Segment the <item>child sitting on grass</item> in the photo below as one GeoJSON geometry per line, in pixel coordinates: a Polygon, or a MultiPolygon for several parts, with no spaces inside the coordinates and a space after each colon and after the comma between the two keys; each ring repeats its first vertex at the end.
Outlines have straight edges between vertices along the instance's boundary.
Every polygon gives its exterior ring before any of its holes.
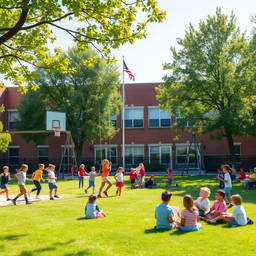
{"type": "Polygon", "coordinates": [[[158,188],[157,184],[155,183],[155,179],[154,175],[151,175],[149,179],[145,184],[145,187],[148,188],[158,188]]]}
{"type": "Polygon", "coordinates": [[[177,228],[181,231],[187,231],[185,232],[194,231],[199,231],[201,228],[202,226],[199,222],[198,224],[199,218],[198,211],[196,207],[194,207],[194,204],[193,199],[191,195],[185,195],[183,199],[183,204],[185,208],[186,209],[182,210],[180,217],[181,217],[181,221],[179,223],[177,220],[176,225],[177,223],[177,228]]]}
{"type": "Polygon", "coordinates": [[[85,217],[89,219],[93,219],[103,217],[103,216],[106,217],[106,214],[102,211],[101,211],[96,203],[95,204],[97,197],[94,195],[90,195],[88,199],[88,202],[85,207],[85,217]]]}
{"type": "Polygon", "coordinates": [[[168,205],[171,199],[172,194],[168,191],[166,191],[161,194],[162,203],[156,206],[155,211],[156,224],[155,228],[158,229],[169,229],[173,228],[174,218],[174,213],[171,207],[168,205]]]}
{"type": "Polygon", "coordinates": [[[242,226],[247,224],[247,215],[243,206],[242,205],[242,198],[241,196],[237,194],[238,195],[233,195],[231,198],[232,202],[235,206],[232,214],[228,213],[223,213],[219,216],[212,220],[211,223],[215,223],[218,221],[222,221],[226,223],[228,223],[229,226],[232,227],[242,226]]]}
{"type": "Polygon", "coordinates": [[[210,223],[215,223],[214,219],[227,211],[226,204],[224,200],[225,196],[225,192],[222,190],[217,190],[215,196],[216,200],[213,205],[210,209],[210,211],[206,216],[205,220],[210,223]]]}
{"type": "Polygon", "coordinates": [[[201,190],[200,191],[199,196],[196,201],[195,204],[195,208],[196,206],[199,212],[199,216],[201,217],[205,217],[205,215],[209,212],[210,208],[210,202],[208,198],[209,197],[211,192],[209,188],[207,187],[203,187],[199,189],[201,190]]]}

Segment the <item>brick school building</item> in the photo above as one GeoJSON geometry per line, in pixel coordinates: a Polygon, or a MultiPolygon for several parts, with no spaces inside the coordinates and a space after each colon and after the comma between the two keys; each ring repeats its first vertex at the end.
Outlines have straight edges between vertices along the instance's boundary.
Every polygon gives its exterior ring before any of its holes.
{"type": "MultiPolygon", "coordinates": [[[[169,112],[165,112],[160,109],[155,90],[159,83],[135,83],[135,84],[125,84],[126,105],[125,112],[125,135],[126,139],[125,144],[125,157],[126,167],[134,166],[139,162],[144,162],[149,169],[162,170],[168,167],[175,169],[181,169],[188,165],[186,161],[191,138],[191,134],[187,132],[181,133],[172,128],[173,123],[178,122],[182,117],[176,118],[169,112]]],[[[6,153],[0,153],[0,159],[1,165],[7,164],[15,168],[22,162],[35,165],[40,162],[47,163],[54,163],[58,165],[63,154],[63,149],[65,141],[65,133],[60,138],[50,134],[43,145],[37,145],[32,142],[27,143],[20,135],[13,134],[11,143],[6,153]]],[[[84,142],[82,154],[82,161],[87,165],[98,164],[101,159],[107,158],[112,160],[114,166],[122,165],[122,146],[121,115],[116,116],[112,116],[111,119],[119,131],[112,139],[104,141],[100,139],[92,145],[84,142]]],[[[198,147],[203,167],[209,171],[213,171],[219,164],[228,162],[228,145],[226,139],[218,140],[213,140],[210,133],[197,136],[196,140],[198,147]]],[[[4,125],[4,130],[14,130],[14,126],[18,116],[17,108],[23,96],[17,92],[17,87],[8,87],[5,91],[0,91],[0,104],[4,104],[5,112],[1,114],[0,118],[4,125]]],[[[256,166],[256,137],[235,137],[235,150],[237,165],[248,168],[256,166]]],[[[196,160],[195,148],[192,147],[189,154],[190,158],[189,165],[192,169],[196,160]]],[[[190,125],[188,121],[187,126],[190,125]]]]}

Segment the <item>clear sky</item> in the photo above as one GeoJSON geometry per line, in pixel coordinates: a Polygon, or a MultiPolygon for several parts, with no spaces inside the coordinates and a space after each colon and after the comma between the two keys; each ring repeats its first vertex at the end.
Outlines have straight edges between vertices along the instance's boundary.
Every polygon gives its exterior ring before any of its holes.
{"type": "MultiPolygon", "coordinates": [[[[127,44],[112,52],[116,57],[120,66],[120,74],[122,71],[122,56],[124,55],[126,63],[130,70],[135,74],[136,80],[135,82],[160,82],[165,73],[161,65],[165,62],[170,62],[171,58],[170,47],[178,45],[176,42],[178,37],[183,37],[184,33],[188,28],[189,22],[196,26],[200,19],[205,19],[208,14],[214,14],[217,7],[221,7],[224,13],[229,14],[233,10],[237,18],[237,22],[242,30],[246,30],[250,33],[254,25],[250,20],[252,15],[256,15],[256,0],[158,0],[160,8],[167,11],[167,18],[164,23],[150,25],[148,29],[148,38],[141,40],[137,40],[134,45],[127,44]]],[[[71,38],[61,32],[57,32],[58,38],[55,45],[61,46],[64,50],[73,45],[71,38]]],[[[127,75],[126,77],[126,82],[130,82],[127,75]]]]}

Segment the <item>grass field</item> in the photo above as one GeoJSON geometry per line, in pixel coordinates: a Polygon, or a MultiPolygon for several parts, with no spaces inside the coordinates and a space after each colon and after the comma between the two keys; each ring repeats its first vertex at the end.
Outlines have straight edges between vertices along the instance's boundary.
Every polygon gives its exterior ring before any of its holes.
{"type": "MultiPolygon", "coordinates": [[[[78,219],[84,216],[84,206],[87,200],[82,189],[78,190],[78,181],[58,181],[60,193],[66,197],[60,200],[35,202],[31,205],[22,205],[14,207],[0,207],[0,256],[53,256],[116,255],[143,255],[147,256],[162,255],[184,256],[188,255],[213,256],[219,255],[224,256],[229,255],[256,256],[256,224],[237,228],[227,228],[223,225],[210,225],[203,223],[203,229],[198,232],[184,233],[176,230],[161,232],[156,232],[151,228],[155,225],[154,214],[154,208],[160,201],[160,195],[164,188],[158,189],[141,189],[131,190],[128,185],[128,177],[127,184],[122,197],[114,197],[115,188],[111,188],[109,198],[98,199],[97,203],[102,210],[109,214],[106,218],[92,220],[78,219]]],[[[174,179],[181,187],[169,189],[174,193],[170,205],[179,206],[182,210],[182,196],[190,193],[195,199],[201,186],[209,186],[213,192],[210,199],[214,201],[214,192],[217,188],[217,182],[208,177],[178,177],[174,179]]],[[[238,193],[243,196],[245,208],[249,217],[256,222],[256,191],[243,190],[240,185],[235,184],[232,193],[238,193]]],[[[17,193],[17,185],[10,185],[11,194],[17,193]]],[[[43,184],[42,194],[48,193],[47,184],[43,184]]],[[[157,178],[157,183],[163,186],[163,178],[157,178]]],[[[33,188],[28,181],[28,187],[33,188]]]]}

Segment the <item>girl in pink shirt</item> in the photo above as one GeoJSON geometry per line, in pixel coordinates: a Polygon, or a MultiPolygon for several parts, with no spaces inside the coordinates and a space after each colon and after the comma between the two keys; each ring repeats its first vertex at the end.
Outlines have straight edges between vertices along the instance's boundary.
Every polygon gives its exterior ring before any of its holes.
{"type": "Polygon", "coordinates": [[[194,206],[194,204],[193,199],[191,195],[185,195],[183,199],[183,204],[185,208],[186,209],[182,210],[180,217],[181,217],[181,221],[176,223],[178,227],[179,230],[184,231],[199,231],[201,228],[202,226],[199,222],[198,224],[199,218],[198,211],[194,206]]]}

